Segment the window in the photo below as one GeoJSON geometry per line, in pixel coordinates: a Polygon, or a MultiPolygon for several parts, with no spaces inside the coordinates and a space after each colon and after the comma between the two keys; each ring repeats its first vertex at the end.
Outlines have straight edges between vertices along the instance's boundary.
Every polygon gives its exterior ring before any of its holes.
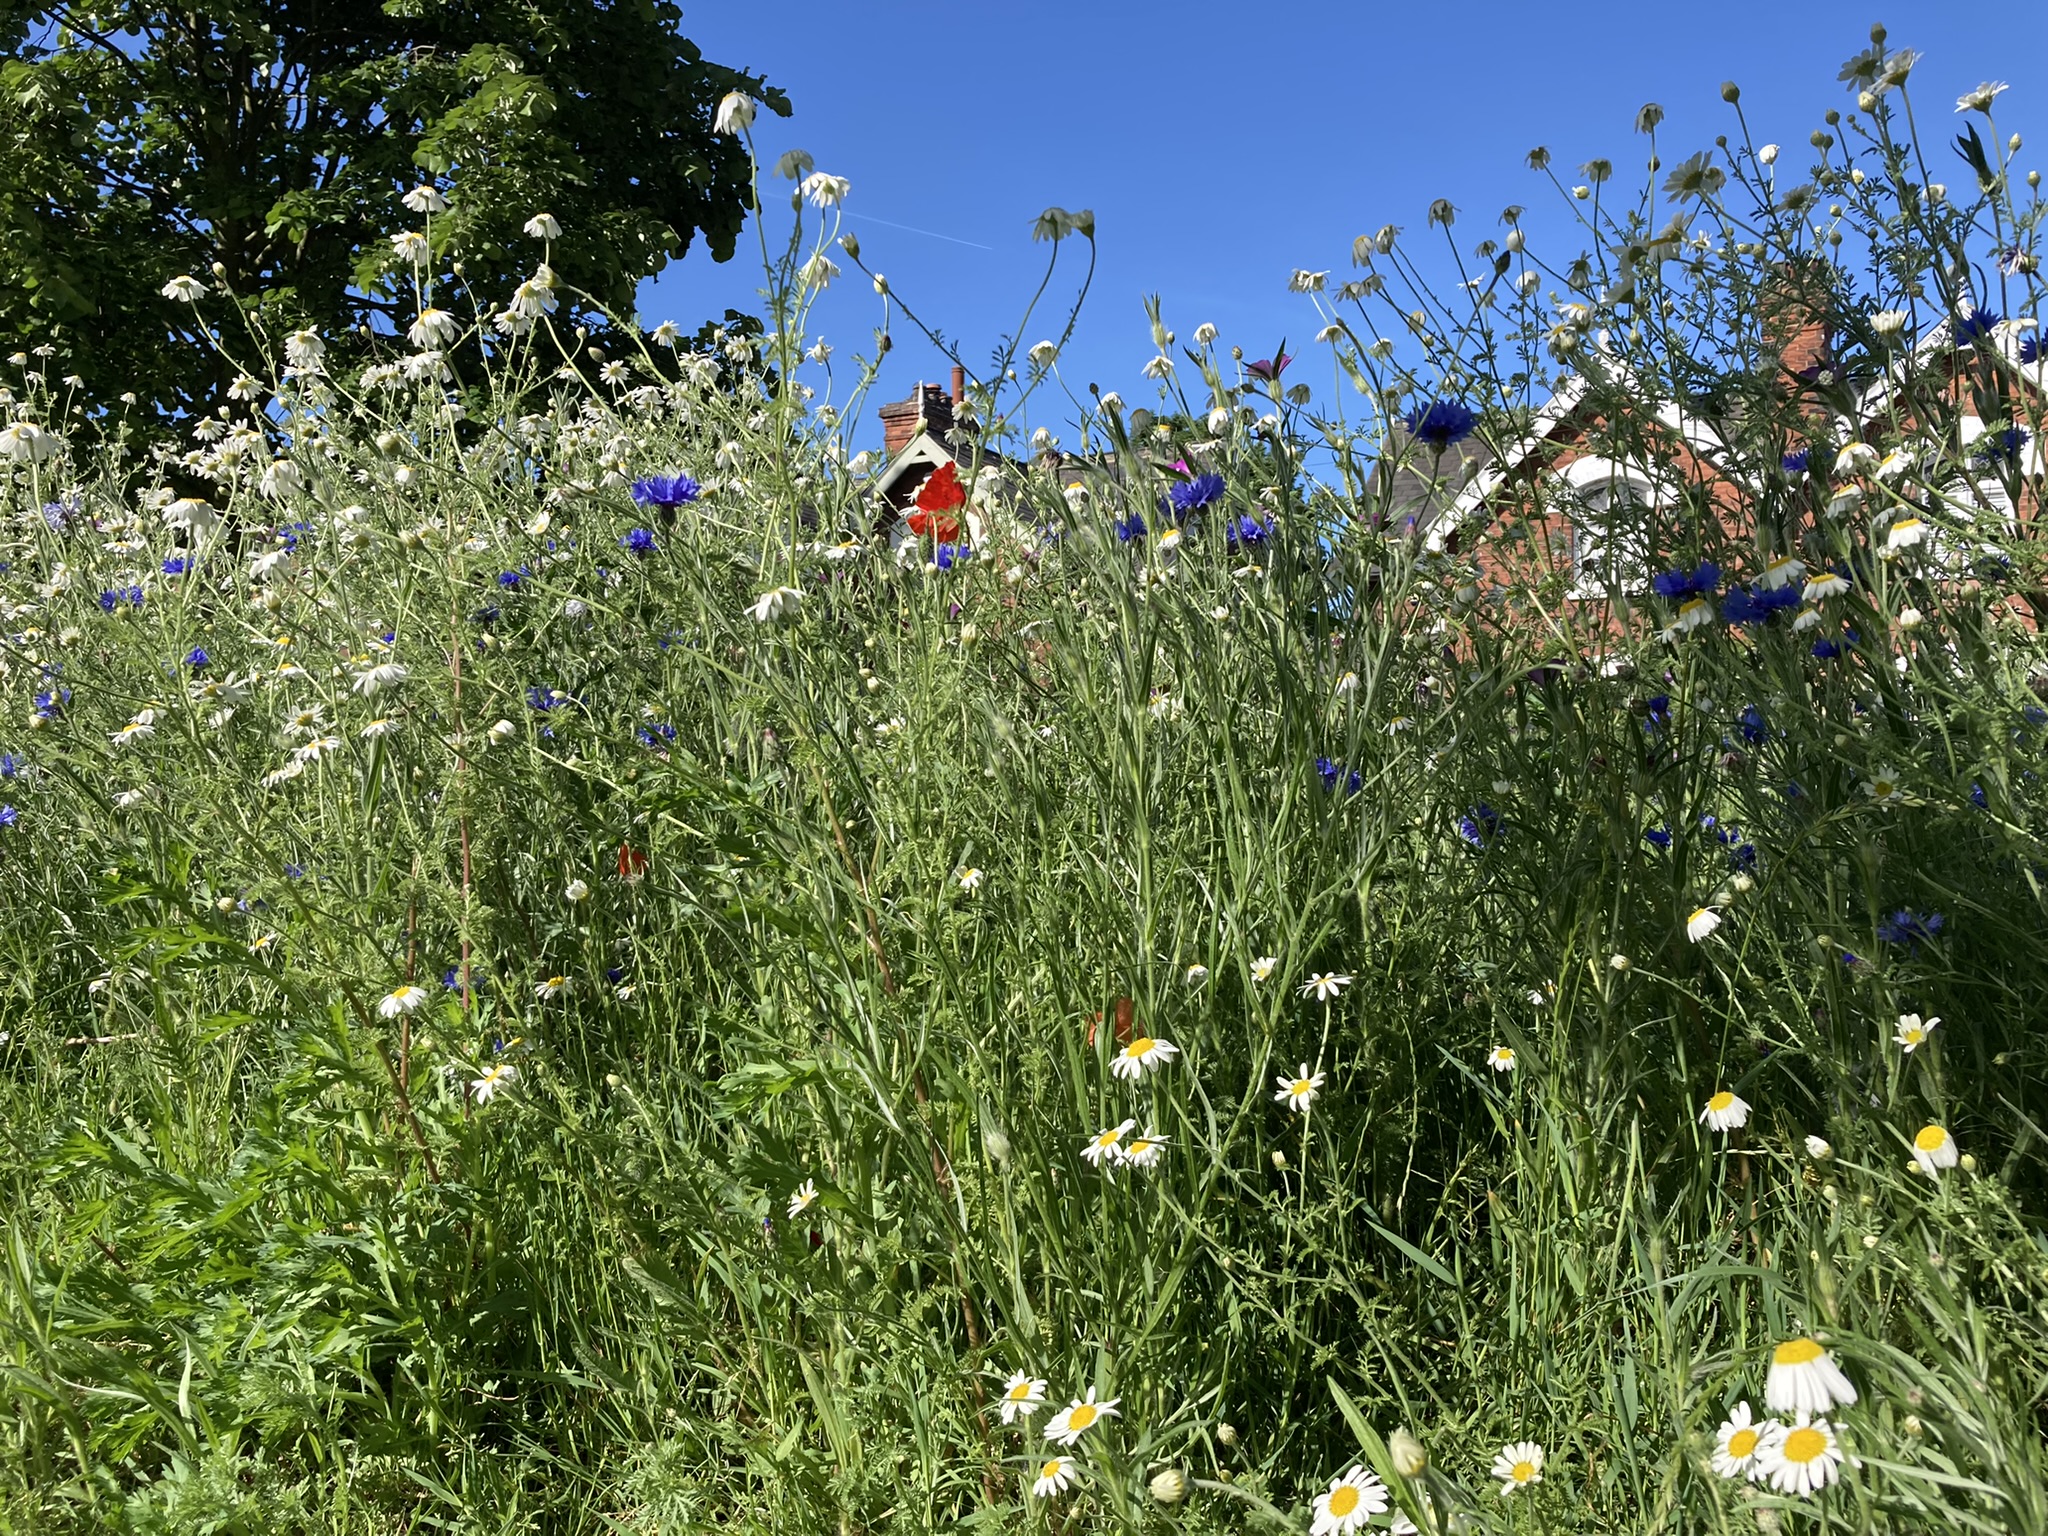
{"type": "Polygon", "coordinates": [[[1581,459],[1569,466],[1563,475],[1565,492],[1557,503],[1573,527],[1571,596],[1582,599],[1594,599],[1647,590],[1651,565],[1652,516],[1657,500],[1648,482],[1605,460],[1581,459]]]}

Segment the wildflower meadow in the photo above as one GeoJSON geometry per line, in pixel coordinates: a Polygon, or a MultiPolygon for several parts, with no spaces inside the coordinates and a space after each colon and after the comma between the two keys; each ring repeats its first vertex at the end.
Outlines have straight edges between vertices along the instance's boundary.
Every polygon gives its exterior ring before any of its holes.
{"type": "MultiPolygon", "coordinates": [[[[340,342],[204,268],[166,287],[233,399],[161,436],[78,397],[51,348],[9,358],[0,439],[0,836],[5,1243],[0,1259],[0,1527],[28,1532],[1473,1532],[2048,1532],[2048,783],[2039,177],[1996,123],[2001,85],[1927,101],[1880,28],[1807,142],[1755,143],[1735,85],[1714,147],[1665,145],[1654,106],[1633,125],[1649,174],[1531,160],[1571,238],[1433,208],[1298,273],[1294,356],[1150,307],[1154,360],[1118,394],[1061,375],[1098,232],[1090,213],[1049,208],[1035,223],[1049,279],[932,431],[953,457],[898,504],[868,422],[882,352],[932,337],[838,222],[858,185],[796,153],[751,167],[760,196],[798,202],[791,244],[764,250],[760,326],[578,329],[549,209],[526,208],[518,283],[488,292],[435,254],[453,170],[412,189],[377,278],[406,314],[389,336],[340,342]],[[810,315],[827,284],[873,286],[874,331],[826,339],[810,315]]],[[[754,98],[732,92],[717,131],[751,155],[754,98]]]]}

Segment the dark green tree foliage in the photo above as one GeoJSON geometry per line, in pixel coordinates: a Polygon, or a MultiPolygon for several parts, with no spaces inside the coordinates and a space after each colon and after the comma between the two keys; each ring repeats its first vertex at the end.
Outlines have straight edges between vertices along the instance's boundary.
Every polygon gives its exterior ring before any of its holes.
{"type": "MultiPolygon", "coordinates": [[[[196,341],[194,311],[161,295],[165,280],[188,271],[229,292],[275,336],[304,324],[319,328],[339,364],[409,324],[416,301],[391,252],[390,235],[422,224],[400,199],[422,181],[436,181],[450,206],[431,221],[437,255],[458,261],[480,304],[501,300],[542,255],[521,227],[535,212],[552,212],[564,230],[549,258],[562,283],[563,321],[599,306],[630,314],[637,284],[702,237],[718,260],[730,257],[750,204],[744,146],[711,130],[718,100],[738,88],[787,116],[787,98],[754,76],[709,62],[677,30],[682,11],[669,0],[320,0],[251,0],[188,11],[138,3],[56,5],[0,0],[0,343],[55,346],[54,374],[79,374],[98,403],[132,392],[156,417],[209,409],[222,401],[233,370],[196,341]]],[[[246,349],[243,328],[218,296],[203,312],[233,345],[246,349]]]]}

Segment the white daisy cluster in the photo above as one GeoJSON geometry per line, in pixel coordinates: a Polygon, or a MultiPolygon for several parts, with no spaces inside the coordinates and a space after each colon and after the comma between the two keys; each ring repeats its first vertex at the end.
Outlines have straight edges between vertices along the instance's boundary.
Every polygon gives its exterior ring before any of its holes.
{"type": "Polygon", "coordinates": [[[1845,1458],[1838,1430],[1828,1416],[1834,1409],[1855,1405],[1859,1394],[1826,1347],[1811,1337],[1798,1337],[1777,1345],[1772,1354],[1765,1382],[1765,1405],[1776,1417],[1757,1420],[1749,1401],[1738,1401],[1718,1429],[1710,1463],[1719,1477],[1764,1483],[1776,1493],[1808,1498],[1836,1481],[1845,1458]]]}

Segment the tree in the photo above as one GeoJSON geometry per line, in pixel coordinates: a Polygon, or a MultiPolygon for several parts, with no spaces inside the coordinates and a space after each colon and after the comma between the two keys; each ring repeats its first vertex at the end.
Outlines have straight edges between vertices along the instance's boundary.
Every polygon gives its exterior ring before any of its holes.
{"type": "Polygon", "coordinates": [[[448,203],[428,221],[435,257],[455,263],[482,301],[502,300],[543,254],[524,226],[536,213],[552,213],[563,231],[546,252],[569,312],[631,312],[637,284],[703,237],[717,260],[730,258],[752,200],[745,146],[712,131],[719,99],[738,89],[787,116],[788,98],[753,75],[708,62],[677,30],[682,12],[671,0],[320,0],[221,0],[193,12],[130,0],[0,0],[0,273],[0,342],[54,348],[52,373],[77,374],[97,404],[130,392],[159,421],[224,404],[236,370],[197,341],[200,314],[233,346],[247,343],[218,297],[200,311],[161,293],[167,280],[191,273],[262,321],[269,335],[311,326],[325,337],[331,363],[362,356],[411,322],[417,302],[390,238],[423,222],[402,198],[426,182],[448,203]]]}

